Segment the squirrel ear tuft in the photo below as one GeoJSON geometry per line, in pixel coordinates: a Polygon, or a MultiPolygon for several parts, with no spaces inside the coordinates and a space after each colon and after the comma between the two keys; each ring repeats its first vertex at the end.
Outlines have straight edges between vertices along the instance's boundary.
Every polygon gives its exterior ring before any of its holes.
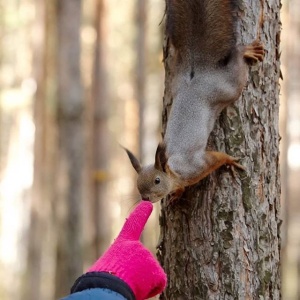
{"type": "Polygon", "coordinates": [[[126,152],[130,160],[132,165],[136,171],[137,173],[141,173],[140,172],[142,168],[140,163],[138,159],[134,156],[134,154],[124,147],[122,147],[126,152]]]}
{"type": "Polygon", "coordinates": [[[161,143],[159,143],[156,151],[155,158],[155,162],[154,166],[156,169],[164,172],[165,170],[166,162],[167,164],[166,149],[165,145],[162,141],[161,143]]]}

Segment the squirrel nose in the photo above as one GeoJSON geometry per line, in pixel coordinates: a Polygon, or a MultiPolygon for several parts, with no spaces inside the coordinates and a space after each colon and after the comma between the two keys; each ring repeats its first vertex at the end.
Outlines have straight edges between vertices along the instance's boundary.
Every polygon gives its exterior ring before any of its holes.
{"type": "Polygon", "coordinates": [[[142,196],[142,200],[146,201],[150,201],[150,197],[148,196],[142,196]]]}

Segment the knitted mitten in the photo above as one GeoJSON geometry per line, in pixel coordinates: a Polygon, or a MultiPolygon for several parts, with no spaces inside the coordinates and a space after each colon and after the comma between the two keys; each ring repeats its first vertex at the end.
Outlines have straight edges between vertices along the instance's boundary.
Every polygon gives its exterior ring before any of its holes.
{"type": "Polygon", "coordinates": [[[166,275],[156,259],[154,257],[143,245],[139,240],[145,225],[153,209],[153,206],[151,202],[142,201],[129,216],[124,225],[119,235],[105,253],[89,268],[88,272],[107,272],[118,277],[128,284],[134,293],[137,300],[143,300],[154,296],[162,292],[166,285],[167,280],[166,275]]]}

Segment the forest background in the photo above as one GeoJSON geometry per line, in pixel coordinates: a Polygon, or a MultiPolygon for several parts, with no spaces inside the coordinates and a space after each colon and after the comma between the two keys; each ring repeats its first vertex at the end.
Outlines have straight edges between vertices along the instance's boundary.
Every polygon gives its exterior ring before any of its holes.
{"type": "MultiPolygon", "coordinates": [[[[152,163],[161,130],[161,116],[164,75],[162,59],[164,0],[142,0],[130,1],[105,0],[63,1],[47,0],[0,1],[0,280],[0,298],[4,300],[13,299],[57,299],[68,292],[71,284],[108,246],[120,229],[125,218],[139,199],[135,186],[135,174],[120,144],[129,148],[140,157],[143,163],[152,163]]],[[[283,0],[281,14],[283,26],[281,38],[283,80],[281,84],[280,128],[281,138],[282,218],[282,259],[283,299],[292,300],[300,299],[300,187],[299,183],[300,171],[300,3],[296,0],[283,0]]],[[[160,208],[158,202],[143,235],[143,243],[154,252],[159,236],[158,217],[160,208]]]]}

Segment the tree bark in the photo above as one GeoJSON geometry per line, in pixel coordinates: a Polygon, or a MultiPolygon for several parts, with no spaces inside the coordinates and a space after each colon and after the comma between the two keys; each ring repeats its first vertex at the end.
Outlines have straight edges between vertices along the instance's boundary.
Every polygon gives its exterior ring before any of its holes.
{"type": "MultiPolygon", "coordinates": [[[[280,71],[279,60],[280,24],[279,13],[281,5],[280,0],[246,1],[240,7],[238,25],[241,44],[247,44],[259,37],[266,49],[264,61],[249,68],[249,80],[241,98],[222,112],[209,139],[208,148],[219,150],[240,158],[241,164],[246,167],[246,172],[240,172],[235,176],[224,167],[218,170],[196,185],[186,190],[181,199],[173,205],[166,206],[167,201],[163,200],[160,220],[161,230],[161,237],[158,249],[158,256],[168,276],[168,286],[160,299],[280,299],[280,224],[279,214],[280,206],[279,149],[278,117],[279,103],[279,83],[280,71]]],[[[163,126],[165,131],[173,96],[169,88],[174,76],[174,66],[172,62],[172,54],[170,50],[167,36],[164,51],[166,73],[163,118],[163,126]]]]}

